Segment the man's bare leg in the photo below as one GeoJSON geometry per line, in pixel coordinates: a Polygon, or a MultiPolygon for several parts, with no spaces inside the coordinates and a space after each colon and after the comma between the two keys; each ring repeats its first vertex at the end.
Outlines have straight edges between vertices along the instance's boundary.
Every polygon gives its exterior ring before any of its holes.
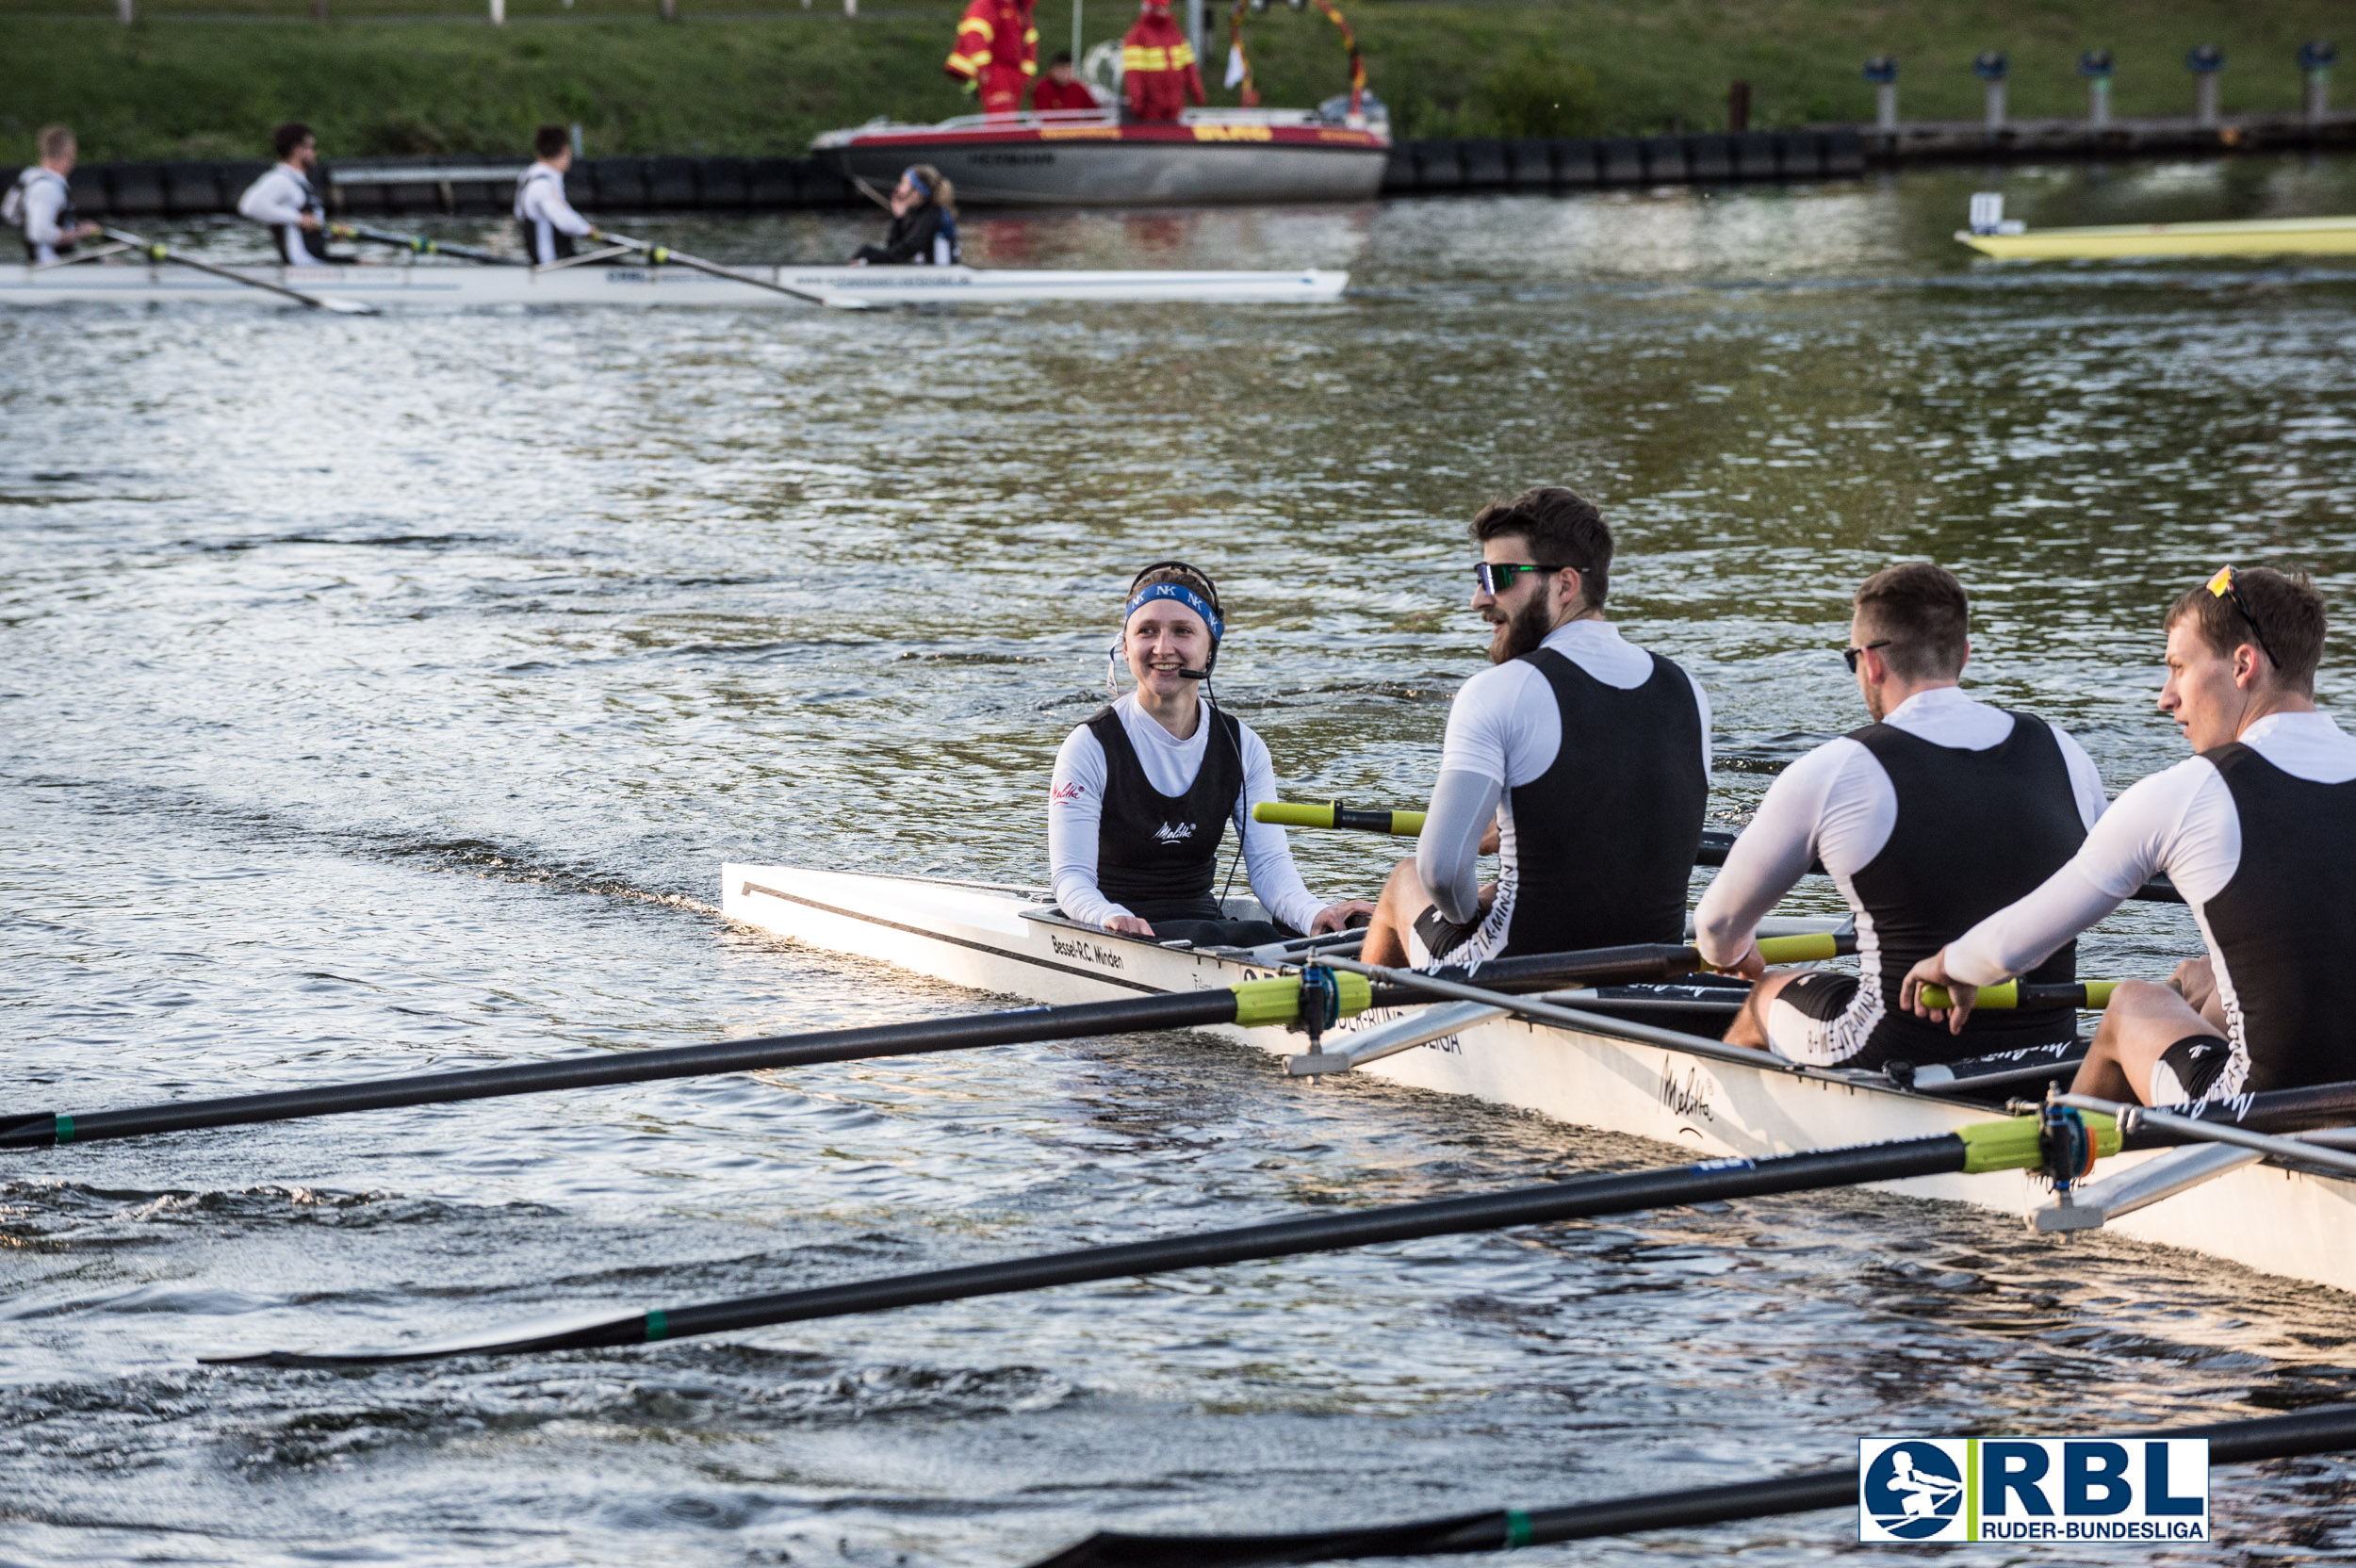
{"type": "Polygon", "coordinates": [[[2151,1103],[2151,1074],[2168,1046],[2196,1034],[2223,1038],[2223,1033],[2168,985],[2129,980],[2119,985],[2105,1009],[2088,1054],[2073,1079],[2070,1092],[2125,1102],[2151,1103]]]}
{"type": "Polygon", "coordinates": [[[1405,939],[1413,923],[1432,903],[1421,882],[1414,857],[1398,861],[1384,883],[1360,955],[1361,962],[1387,967],[1406,967],[1410,958],[1405,939]]]}
{"type": "Polygon", "coordinates": [[[1770,1044],[1765,1028],[1765,1012],[1776,995],[1800,975],[1811,972],[1795,969],[1766,973],[1754,983],[1748,995],[1723,1037],[1726,1043],[1761,1050],[1769,1049],[1770,1044]]]}

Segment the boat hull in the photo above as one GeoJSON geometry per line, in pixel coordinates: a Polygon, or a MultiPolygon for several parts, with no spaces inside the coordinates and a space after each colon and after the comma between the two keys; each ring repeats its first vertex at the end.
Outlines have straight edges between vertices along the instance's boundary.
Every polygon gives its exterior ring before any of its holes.
{"type": "Polygon", "coordinates": [[[1989,235],[1958,232],[1957,240],[1991,257],[2015,260],[2356,253],[2356,218],[2309,219],[2088,227],[1989,235]]]}
{"type": "MultiPolygon", "coordinates": [[[[1338,299],[1348,284],[1348,272],[1314,270],[1297,271],[983,270],[961,267],[747,267],[739,270],[750,277],[801,290],[829,302],[949,304],[1072,302],[1321,303],[1338,299]]],[[[520,267],[421,264],[329,267],[242,267],[235,272],[313,295],[385,308],[432,309],[542,306],[739,308],[802,305],[806,302],[758,286],[677,267],[581,267],[547,270],[520,267]]],[[[242,303],[301,309],[302,305],[268,291],[169,264],[95,262],[39,270],[20,265],[0,270],[0,305],[242,303]]]]}
{"type": "MultiPolygon", "coordinates": [[[[1766,1062],[1759,1069],[1584,1032],[1502,1019],[1369,1064],[1356,1070],[1438,1093],[1464,1094],[1583,1126],[1648,1138],[1701,1155],[1759,1156],[1948,1134],[1988,1116],[1985,1107],[1902,1091],[1876,1074],[1795,1071],[1766,1062]]],[[[1012,890],[953,882],[730,863],[722,868],[724,910],[730,920],[827,951],[877,959],[937,980],[1053,1004],[1230,986],[1274,972],[1268,965],[1087,930],[1052,917],[1052,906],[1012,890]]],[[[2112,1222],[2112,1231],[2224,1258],[2259,1269],[2356,1292],[2356,1184],[2253,1165],[2112,1222]]],[[[1890,1190],[2024,1215],[2051,1197],[2041,1178],[2017,1173],[1934,1177],[1890,1184],[1890,1190]]],[[[1216,1030],[1282,1056],[1305,1050],[1303,1037],[1282,1028],[1216,1030]]],[[[2157,1156],[2140,1152],[2105,1163],[2106,1174],[2157,1156]]],[[[1388,1021],[1370,1014],[1340,1026],[1345,1036],[1388,1021]]]]}

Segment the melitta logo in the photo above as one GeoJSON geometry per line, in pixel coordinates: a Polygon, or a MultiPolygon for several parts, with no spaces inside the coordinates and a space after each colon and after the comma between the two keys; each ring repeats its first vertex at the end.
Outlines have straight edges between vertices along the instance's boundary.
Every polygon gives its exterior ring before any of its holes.
{"type": "Polygon", "coordinates": [[[2167,1543],[2209,1541],[2208,1446],[2204,1439],[1863,1439],[1859,1441],[1859,1540],[1866,1542],[1945,1542],[2167,1543]]]}
{"type": "Polygon", "coordinates": [[[1158,828],[1153,836],[1157,842],[1165,844],[1176,844],[1190,839],[1194,833],[1196,825],[1190,822],[1175,824],[1165,824],[1158,828]]]}

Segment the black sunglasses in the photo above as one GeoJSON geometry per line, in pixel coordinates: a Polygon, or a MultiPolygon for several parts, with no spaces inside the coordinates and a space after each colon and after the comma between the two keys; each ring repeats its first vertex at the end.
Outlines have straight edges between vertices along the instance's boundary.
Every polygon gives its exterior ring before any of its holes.
{"type": "Polygon", "coordinates": [[[2263,631],[2235,585],[2236,572],[2232,565],[2220,569],[2205,585],[2213,595],[2230,601],[2250,628],[2260,648],[2279,669],[2281,662],[2274,656],[2264,636],[2263,631]]]}
{"type": "Polygon", "coordinates": [[[1521,564],[1494,564],[1483,562],[1474,565],[1474,573],[1481,591],[1496,596],[1509,591],[1515,580],[1515,574],[1554,572],[1568,569],[1562,566],[1521,564]]]}
{"type": "Polygon", "coordinates": [[[1860,646],[1857,645],[1846,646],[1841,650],[1844,662],[1853,676],[1857,670],[1859,657],[1863,652],[1890,645],[1892,639],[1882,639],[1860,646]]]}

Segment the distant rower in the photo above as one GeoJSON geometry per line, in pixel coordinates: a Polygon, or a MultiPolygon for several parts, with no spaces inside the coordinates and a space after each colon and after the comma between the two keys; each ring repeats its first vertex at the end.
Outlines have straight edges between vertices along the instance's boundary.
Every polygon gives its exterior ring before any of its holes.
{"type": "Polygon", "coordinates": [[[2176,601],[2165,618],[2167,676],[2157,703],[2179,726],[2197,755],[2126,790],[2094,827],[2078,854],[2035,891],[1980,923],[1906,976],[1906,1002],[1923,1017],[1943,1017],[1920,1002],[1922,983],[1951,987],[1958,1027],[1981,988],[2025,971],[2108,914],[2155,874],[2166,872],[2200,923],[2208,955],[2181,963],[2168,985],[2124,982],[2115,991],[2072,1088],[2081,1093],[2160,1104],[2356,1079],[2356,1010],[2348,1007],[2340,972],[2356,943],[2356,743],[2313,703],[2313,688],[2328,628],[2322,598],[2309,580],[2263,568],[2238,573],[2229,566],[2176,601]]]}
{"type": "Polygon", "coordinates": [[[1268,748],[1250,727],[1203,698],[1200,689],[1214,668],[1225,627],[1216,587],[1204,574],[1182,563],[1163,561],[1134,579],[1115,657],[1124,662],[1137,687],[1072,731],[1058,752],[1050,787],[1049,839],[1054,890],[1067,918],[1107,930],[1205,945],[1247,946],[1342,928],[1353,915],[1372,914],[1373,905],[1352,901],[1324,906],[1303,885],[1282,828],[1250,820],[1252,806],[1278,798],[1268,748]],[[1252,890],[1276,923],[1228,921],[1214,891],[1219,852],[1230,820],[1236,824],[1252,890]]]}
{"type": "Polygon", "coordinates": [[[1701,686],[1675,663],[1628,643],[1603,616],[1614,541],[1596,506],[1570,490],[1546,486],[1482,508],[1469,527],[1482,552],[1470,606],[1494,628],[1487,668],[1458,691],[1448,719],[1440,770],[1415,858],[1399,863],[1386,884],[1363,956],[1374,963],[1476,962],[1503,956],[1683,939],[1687,892],[1702,831],[1710,764],[1710,706],[1701,686]],[[1476,861],[1493,826],[1501,866],[1494,888],[1479,888],[1476,861]]]}
{"type": "Polygon", "coordinates": [[[513,210],[523,231],[525,244],[532,265],[543,266],[575,255],[574,238],[597,237],[598,231],[572,207],[565,195],[564,177],[574,160],[568,130],[561,125],[541,125],[534,135],[536,160],[518,177],[513,210]]]}
{"type": "Polygon", "coordinates": [[[280,161],[254,182],[239,198],[237,210],[243,217],[270,227],[282,262],[290,265],[326,264],[344,259],[328,254],[323,207],[308,175],[318,163],[318,143],[309,126],[289,121],[274,130],[271,142],[280,161]]]}
{"type": "Polygon", "coordinates": [[[77,141],[72,130],[58,123],[42,127],[36,138],[40,162],[24,170],[0,203],[0,220],[21,227],[28,264],[54,263],[82,240],[101,232],[97,223],[78,221],[73,204],[69,181],[77,157],[77,141]]]}
{"type": "Polygon", "coordinates": [[[955,265],[961,260],[953,185],[932,166],[920,164],[907,168],[889,198],[892,219],[883,246],[862,245],[853,258],[853,265],[955,265]]]}
{"type": "MultiPolygon", "coordinates": [[[[2075,852],[2107,804],[2097,769],[2077,743],[2056,727],[1969,697],[1958,685],[1970,654],[1968,594],[1948,571],[1922,561],[1879,571],[1856,591],[1846,658],[1873,723],[1817,747],[1779,775],[1694,911],[1695,945],[1710,964],[1757,975],[1756,925],[1817,861],[1854,910],[1861,976],[1812,970],[1776,972],[1759,981],[1726,1038],[1809,1064],[1877,1068],[1894,1058],[1925,1065],[2074,1038],[2073,1008],[1981,1012],[1960,1038],[1900,1006],[1903,979],[1916,961],[2045,880],[2075,852]]],[[[2073,980],[2074,947],[2064,945],[2027,976],[2037,982],[2073,980]]]]}

